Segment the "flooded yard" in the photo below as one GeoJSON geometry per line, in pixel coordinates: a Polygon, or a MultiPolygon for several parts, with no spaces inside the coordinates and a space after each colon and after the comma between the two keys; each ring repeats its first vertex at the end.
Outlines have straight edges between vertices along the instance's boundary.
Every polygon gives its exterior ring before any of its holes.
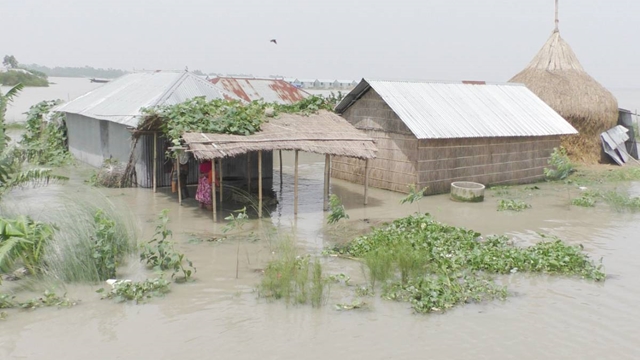
{"type": "MultiPolygon", "coordinates": [[[[194,199],[187,199],[181,207],[169,189],[161,189],[155,194],[149,189],[99,189],[124,212],[130,211],[140,229],[140,240],[147,240],[153,235],[156,218],[162,209],[169,209],[170,228],[179,247],[198,267],[193,282],[172,285],[170,294],[141,305],[113,303],[94,293],[101,286],[67,286],[67,297],[81,300],[80,305],[67,309],[52,308],[13,312],[0,325],[0,358],[5,359],[257,359],[470,359],[636,359],[640,357],[640,311],[636,305],[640,292],[637,255],[640,251],[640,215],[610,211],[605,205],[587,209],[569,205],[580,194],[578,188],[555,184],[539,184],[539,189],[525,190],[524,185],[512,190],[533,206],[522,212],[497,212],[497,191],[487,190],[485,202],[472,204],[451,202],[447,195],[426,197],[417,204],[398,204],[403,195],[372,188],[369,192],[369,205],[363,206],[363,186],[333,179],[330,190],[341,199],[351,219],[338,225],[326,225],[322,194],[323,157],[301,154],[299,215],[293,215],[293,168],[290,154],[285,154],[282,185],[276,170],[273,185],[279,201],[270,218],[250,221],[244,230],[245,239],[207,240],[223,238],[224,222],[212,223],[210,211],[200,209],[194,199]],[[431,213],[437,221],[490,234],[506,234],[522,245],[537,241],[537,233],[553,234],[571,244],[583,244],[587,253],[595,260],[602,258],[608,278],[604,283],[541,275],[514,274],[500,278],[511,292],[507,300],[460,306],[443,314],[415,315],[408,304],[383,300],[376,296],[366,298],[370,308],[356,311],[336,311],[333,304],[352,301],[353,291],[340,284],[332,285],[326,305],[318,309],[307,306],[290,306],[258,298],[255,289],[275,244],[259,235],[276,230],[280,237],[292,236],[303,251],[318,255],[337,241],[344,242],[372,226],[419,211],[431,213]]],[[[90,190],[81,183],[88,176],[85,170],[74,169],[70,183],[30,191],[29,198],[19,191],[5,201],[21,201],[34,212],[47,210],[47,203],[61,194],[81,194],[90,190]]],[[[354,284],[364,283],[360,262],[334,257],[322,257],[328,274],[346,273],[354,284]]],[[[138,279],[148,273],[135,259],[125,266],[123,277],[138,279]]],[[[640,186],[631,184],[630,191],[638,196],[640,186]]]]}

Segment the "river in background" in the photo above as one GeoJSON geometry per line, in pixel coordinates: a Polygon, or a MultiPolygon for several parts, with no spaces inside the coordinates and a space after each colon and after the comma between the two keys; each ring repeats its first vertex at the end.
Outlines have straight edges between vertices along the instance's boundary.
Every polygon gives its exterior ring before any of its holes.
{"type": "MultiPolygon", "coordinates": [[[[257,297],[254,289],[278,239],[264,237],[259,240],[193,241],[221,237],[223,224],[213,224],[210,212],[199,208],[191,198],[179,207],[175,194],[164,188],[155,193],[148,189],[101,189],[114,203],[137,220],[142,240],[151,237],[160,210],[168,209],[175,241],[198,268],[192,283],[172,285],[172,293],[143,305],[118,304],[102,299],[94,291],[100,286],[68,286],[66,296],[83,301],[74,308],[12,312],[0,325],[0,358],[5,359],[439,359],[640,359],[640,308],[636,305],[640,294],[637,255],[640,251],[640,215],[616,213],[604,207],[589,209],[568,206],[571,198],[578,196],[579,190],[562,185],[540,184],[541,189],[519,192],[533,207],[521,213],[496,212],[498,198],[489,190],[484,203],[470,204],[451,202],[446,195],[425,197],[419,204],[399,205],[401,194],[370,188],[369,206],[363,206],[362,186],[334,179],[330,190],[341,198],[351,219],[338,227],[326,225],[322,205],[323,157],[301,153],[299,216],[293,216],[292,154],[284,153],[283,183],[275,170],[273,187],[279,202],[270,219],[249,221],[246,231],[261,234],[275,229],[280,237],[291,236],[302,250],[317,254],[337,241],[343,241],[372,225],[421,210],[448,224],[467,227],[488,234],[509,234],[519,245],[536,241],[538,232],[555,235],[572,244],[581,244],[594,259],[602,258],[609,278],[602,284],[571,278],[515,274],[502,278],[511,295],[508,300],[462,306],[443,314],[415,315],[408,304],[382,300],[377,296],[365,299],[371,309],[341,312],[333,309],[334,304],[354,300],[354,290],[343,285],[333,285],[326,306],[319,309],[271,303],[257,297]]],[[[59,196],[91,196],[92,189],[82,185],[89,172],[74,168],[69,184],[15,192],[3,201],[16,203],[35,217],[47,212],[59,196]]],[[[354,284],[364,284],[361,266],[354,261],[330,257],[322,259],[328,274],[346,273],[354,284]]],[[[122,276],[137,279],[146,274],[135,260],[126,266],[122,276]]],[[[628,188],[633,195],[640,195],[640,183],[628,188]]]]}

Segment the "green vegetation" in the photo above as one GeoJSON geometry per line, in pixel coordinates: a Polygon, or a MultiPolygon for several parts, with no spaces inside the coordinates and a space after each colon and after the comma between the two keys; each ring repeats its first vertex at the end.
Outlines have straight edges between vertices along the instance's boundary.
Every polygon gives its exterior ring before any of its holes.
{"type": "Polygon", "coordinates": [[[293,243],[289,241],[284,241],[280,246],[275,259],[270,262],[265,270],[261,283],[258,288],[258,292],[260,296],[270,299],[279,299],[283,300],[288,304],[306,304],[310,303],[314,307],[319,307],[325,302],[328,290],[328,280],[323,277],[323,271],[322,266],[317,259],[312,262],[310,256],[297,256],[293,243]]]}
{"type": "Polygon", "coordinates": [[[6,135],[6,115],[7,107],[18,94],[23,90],[24,86],[22,84],[18,84],[9,89],[4,95],[0,90],[0,153],[4,153],[8,139],[6,135]]]}
{"type": "Polygon", "coordinates": [[[27,65],[23,65],[23,68],[33,71],[38,71],[50,77],[62,77],[93,78],[108,78],[106,79],[116,78],[128,73],[122,70],[109,68],[105,69],[101,68],[95,68],[87,66],[81,67],[49,67],[36,64],[29,64],[27,65]]]}
{"type": "Polygon", "coordinates": [[[104,160],[100,170],[95,170],[89,179],[85,181],[89,185],[97,187],[118,188],[122,187],[121,184],[122,176],[125,170],[125,165],[114,159],[110,158],[104,160]]]}
{"type": "Polygon", "coordinates": [[[182,253],[176,251],[173,243],[169,239],[172,235],[171,231],[167,229],[169,219],[167,214],[169,210],[163,210],[159,217],[160,222],[156,227],[156,231],[152,240],[146,243],[142,246],[142,251],[140,255],[140,260],[145,261],[148,266],[157,271],[163,272],[168,270],[172,271],[171,278],[175,278],[176,274],[182,273],[182,276],[176,278],[176,281],[187,281],[196,270],[191,261],[182,253]]]}
{"type": "Polygon", "coordinates": [[[0,294],[0,309],[20,308],[23,309],[34,309],[42,307],[71,307],[78,303],[65,297],[61,297],[52,292],[46,290],[41,297],[22,301],[17,301],[14,295],[0,294]]]}
{"type": "Polygon", "coordinates": [[[593,207],[599,200],[607,204],[613,209],[617,211],[640,211],[640,197],[632,197],[627,194],[623,194],[616,190],[587,190],[579,197],[572,200],[572,205],[587,207],[593,207]]]}
{"type": "Polygon", "coordinates": [[[41,273],[43,264],[43,256],[47,245],[53,237],[55,227],[49,224],[34,221],[27,217],[21,216],[15,219],[10,219],[0,218],[0,270],[7,272],[13,270],[17,261],[28,270],[29,274],[35,275],[41,273]]]}
{"type": "Polygon", "coordinates": [[[255,101],[248,104],[232,100],[214,100],[208,101],[203,97],[198,97],[179,104],[162,106],[143,110],[147,117],[141,126],[142,129],[150,127],[160,126],[161,130],[171,139],[175,142],[186,132],[223,133],[241,135],[249,135],[259,131],[267,116],[265,111],[272,108],[274,116],[280,113],[312,114],[322,109],[333,110],[333,105],[328,100],[317,96],[311,96],[297,103],[290,105],[285,105],[255,101]]]}
{"type": "Polygon", "coordinates": [[[400,204],[404,204],[408,203],[411,204],[415,202],[418,206],[418,212],[420,212],[419,201],[424,198],[424,193],[427,191],[428,187],[424,187],[423,189],[419,190],[417,190],[417,188],[415,184],[410,184],[409,186],[408,184],[409,190],[409,191],[408,195],[400,200],[400,204]]]}
{"type": "Polygon", "coordinates": [[[7,86],[14,86],[18,84],[22,84],[27,87],[48,87],[49,83],[46,77],[45,78],[35,75],[35,74],[17,69],[19,70],[11,70],[4,72],[0,72],[0,85],[7,86]]]}
{"type": "Polygon", "coordinates": [[[554,237],[543,237],[543,241],[528,247],[516,247],[506,236],[493,236],[483,239],[476,232],[439,223],[426,214],[416,214],[393,222],[383,227],[374,229],[370,234],[357,238],[343,246],[336,246],[332,252],[362,259],[368,271],[371,288],[382,284],[382,296],[388,299],[410,302],[417,312],[442,311],[467,302],[506,298],[506,289],[495,284],[492,274],[510,274],[519,272],[542,273],[569,276],[576,276],[595,281],[602,281],[606,278],[601,265],[597,265],[582,252],[583,248],[566,244],[554,237]]]}
{"type": "Polygon", "coordinates": [[[328,224],[334,224],[343,219],[349,219],[349,215],[346,212],[344,206],[340,200],[335,194],[331,194],[329,200],[329,212],[327,220],[328,224]]]}
{"type": "Polygon", "coordinates": [[[153,297],[159,297],[163,296],[170,291],[170,283],[166,280],[162,278],[157,278],[153,279],[148,279],[142,282],[120,281],[114,282],[111,290],[105,292],[104,287],[96,291],[102,294],[102,299],[113,299],[117,302],[133,301],[137,304],[144,302],[153,297]]]}
{"type": "Polygon", "coordinates": [[[545,168],[544,173],[545,177],[549,180],[564,180],[572,174],[575,170],[574,166],[571,162],[567,154],[566,149],[562,147],[558,148],[554,148],[554,149],[548,161],[550,168],[545,168]]]}
{"type": "Polygon", "coordinates": [[[2,63],[5,67],[10,68],[18,68],[19,64],[15,56],[11,55],[5,55],[2,63]]]}
{"type": "Polygon", "coordinates": [[[531,208],[531,205],[521,200],[513,199],[500,199],[498,203],[498,211],[511,211],[520,212],[526,209],[531,208]]]}
{"type": "Polygon", "coordinates": [[[32,106],[27,114],[26,129],[22,139],[19,144],[18,152],[30,163],[37,165],[58,166],[68,164],[72,162],[72,157],[68,150],[66,134],[66,127],[63,114],[57,113],[49,114],[52,108],[60,103],[59,99],[54,101],[44,101],[32,106]],[[47,122],[44,117],[50,114],[50,117],[47,122]]]}

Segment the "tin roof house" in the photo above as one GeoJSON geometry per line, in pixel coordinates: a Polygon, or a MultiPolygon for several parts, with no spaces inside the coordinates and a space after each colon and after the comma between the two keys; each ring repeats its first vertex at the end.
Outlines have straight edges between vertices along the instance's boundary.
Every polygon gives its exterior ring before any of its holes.
{"type": "Polygon", "coordinates": [[[482,82],[457,82],[383,81],[363,79],[343,100],[336,108],[336,112],[376,141],[377,157],[368,163],[358,159],[335,157],[331,165],[332,177],[360,183],[367,168],[370,186],[406,193],[410,184],[428,188],[426,193],[433,194],[448,192],[453,181],[473,181],[488,185],[526,183],[542,179],[544,168],[554,148],[560,146],[561,137],[578,133],[570,124],[526,87],[520,84],[490,84],[482,82]]]}
{"type": "Polygon", "coordinates": [[[217,77],[209,81],[222,90],[248,102],[258,100],[262,100],[266,102],[274,102],[280,104],[291,104],[300,101],[309,96],[309,94],[290,83],[282,79],[246,78],[224,77],[217,77]]]}
{"type": "MultiPolygon", "coordinates": [[[[207,81],[189,72],[155,71],[127,74],[108,83],[54,109],[66,115],[66,121],[69,149],[72,154],[79,160],[95,167],[100,167],[106,159],[111,159],[127,164],[132,153],[137,160],[135,165],[137,182],[140,187],[152,187],[153,159],[161,164],[164,160],[165,140],[156,138],[151,134],[142,135],[135,149],[132,149],[132,131],[136,129],[141,118],[142,109],[159,105],[168,105],[177,104],[196,97],[203,96],[208,99],[236,99],[236,97],[223,91],[207,81]]],[[[162,182],[170,183],[168,175],[164,173],[162,166],[156,166],[157,175],[162,182]]],[[[197,181],[197,166],[190,166],[190,182],[197,181]]]]}

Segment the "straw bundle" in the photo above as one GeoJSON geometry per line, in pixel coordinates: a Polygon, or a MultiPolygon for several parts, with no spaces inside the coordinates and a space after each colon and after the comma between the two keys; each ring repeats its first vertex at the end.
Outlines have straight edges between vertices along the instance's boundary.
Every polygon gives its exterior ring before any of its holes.
{"type": "Polygon", "coordinates": [[[548,40],[526,68],[512,78],[509,82],[523,83],[532,91],[568,121],[579,131],[579,135],[572,135],[563,138],[562,144],[574,160],[590,163],[595,163],[600,159],[601,149],[599,137],[601,132],[605,131],[616,125],[618,114],[618,106],[616,98],[606,89],[595,80],[584,70],[575,54],[567,43],[561,37],[557,28],[548,40]]]}

